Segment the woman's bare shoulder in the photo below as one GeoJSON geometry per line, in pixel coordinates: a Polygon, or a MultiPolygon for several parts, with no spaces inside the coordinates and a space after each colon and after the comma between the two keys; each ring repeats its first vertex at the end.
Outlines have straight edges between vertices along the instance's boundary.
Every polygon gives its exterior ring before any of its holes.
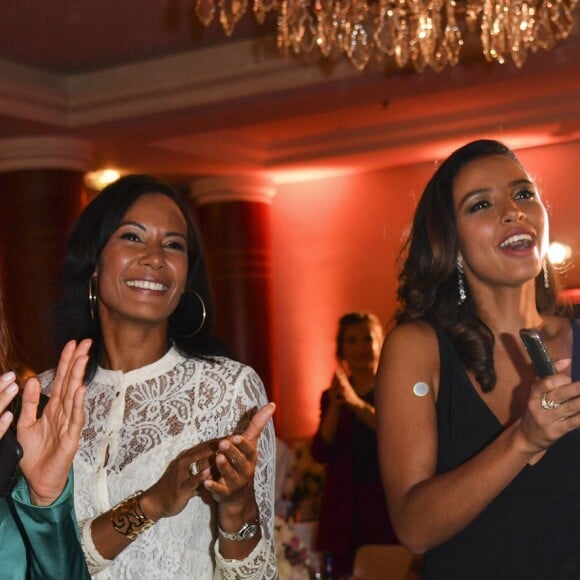
{"type": "Polygon", "coordinates": [[[438,380],[440,362],[439,357],[439,348],[436,333],[432,325],[424,321],[412,321],[400,324],[390,331],[383,346],[379,368],[379,375],[397,388],[405,388],[404,385],[415,384],[418,380],[430,384],[436,391],[438,380]]]}
{"type": "Polygon", "coordinates": [[[395,345],[401,344],[404,345],[412,344],[423,347],[435,346],[437,343],[437,337],[433,326],[428,322],[421,320],[417,320],[399,324],[392,329],[388,334],[385,341],[395,345]]]}

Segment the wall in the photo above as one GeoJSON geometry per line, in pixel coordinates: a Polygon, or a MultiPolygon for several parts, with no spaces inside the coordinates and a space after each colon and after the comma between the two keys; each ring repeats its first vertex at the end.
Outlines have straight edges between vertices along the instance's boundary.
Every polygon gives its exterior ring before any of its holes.
{"type": "Polygon", "coordinates": [[[329,384],[334,367],[335,336],[338,318],[347,311],[363,309],[373,311],[386,325],[395,310],[396,269],[395,261],[418,194],[432,170],[430,165],[408,168],[306,182],[280,185],[273,203],[274,316],[279,392],[277,419],[278,434],[288,440],[310,436],[317,427],[320,394],[329,384]]]}
{"type": "MultiPolygon", "coordinates": [[[[396,258],[417,199],[436,166],[432,163],[364,174],[343,176],[338,178],[279,185],[273,205],[274,317],[279,392],[277,416],[277,429],[280,436],[289,441],[313,435],[318,423],[320,394],[329,384],[334,367],[334,338],[338,317],[349,310],[364,309],[373,311],[387,324],[396,308],[396,258]]],[[[518,151],[523,164],[537,177],[552,215],[552,238],[569,243],[573,242],[567,232],[578,230],[577,196],[565,195],[578,187],[579,176],[577,166],[580,155],[580,142],[518,151]]]]}
{"type": "MultiPolygon", "coordinates": [[[[272,219],[274,274],[274,335],[279,407],[276,416],[278,433],[285,439],[290,440],[311,436],[317,426],[320,394],[329,384],[334,367],[334,338],[338,317],[349,310],[364,309],[374,311],[386,325],[395,310],[396,269],[395,262],[405,230],[411,218],[416,200],[435,167],[434,162],[369,173],[309,181],[281,184],[272,206],[272,219]]],[[[536,176],[550,210],[552,238],[577,247],[576,260],[580,259],[580,231],[578,219],[580,141],[518,151],[522,161],[536,176]]],[[[567,286],[580,287],[580,261],[566,276],[567,286]]],[[[1,245],[6,248],[18,243],[5,235],[1,245]]]]}
{"type": "Polygon", "coordinates": [[[580,287],[580,140],[569,143],[528,149],[517,152],[519,157],[537,181],[540,188],[550,216],[550,233],[551,239],[566,243],[572,247],[574,251],[573,259],[575,266],[571,267],[562,277],[563,284],[567,287],[580,287]]]}

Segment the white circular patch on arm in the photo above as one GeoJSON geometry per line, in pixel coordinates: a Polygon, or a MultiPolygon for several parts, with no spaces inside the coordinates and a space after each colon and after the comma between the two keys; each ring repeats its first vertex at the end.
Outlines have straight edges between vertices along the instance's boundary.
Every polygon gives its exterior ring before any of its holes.
{"type": "Polygon", "coordinates": [[[426,396],[428,393],[430,388],[428,384],[424,382],[417,382],[413,387],[413,392],[416,396],[421,397],[426,396]]]}

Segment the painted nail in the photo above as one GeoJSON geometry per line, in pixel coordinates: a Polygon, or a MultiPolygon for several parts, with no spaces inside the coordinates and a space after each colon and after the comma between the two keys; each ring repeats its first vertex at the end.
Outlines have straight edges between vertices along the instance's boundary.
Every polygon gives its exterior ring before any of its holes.
{"type": "Polygon", "coordinates": [[[4,424],[5,425],[10,425],[13,419],[13,415],[11,412],[7,411],[0,416],[0,423],[4,424]]]}
{"type": "Polygon", "coordinates": [[[8,383],[14,382],[14,381],[16,377],[15,373],[13,371],[9,371],[1,376],[0,378],[3,382],[8,383]]]}

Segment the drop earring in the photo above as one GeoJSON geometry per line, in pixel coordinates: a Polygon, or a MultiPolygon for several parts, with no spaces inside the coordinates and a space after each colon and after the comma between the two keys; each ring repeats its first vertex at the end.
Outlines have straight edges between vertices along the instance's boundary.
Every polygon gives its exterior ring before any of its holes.
{"type": "Polygon", "coordinates": [[[542,268],[543,272],[543,284],[545,289],[549,289],[550,287],[550,282],[548,269],[547,262],[546,258],[543,262],[542,268]]]}
{"type": "Polygon", "coordinates": [[[98,315],[97,312],[97,292],[96,288],[97,278],[96,274],[94,274],[89,278],[88,289],[88,298],[90,314],[92,321],[96,320],[98,315]]]}
{"type": "Polygon", "coordinates": [[[466,301],[467,297],[465,286],[464,276],[464,272],[461,257],[457,257],[457,267],[458,289],[458,294],[459,296],[457,304],[460,306],[466,301]]]}

